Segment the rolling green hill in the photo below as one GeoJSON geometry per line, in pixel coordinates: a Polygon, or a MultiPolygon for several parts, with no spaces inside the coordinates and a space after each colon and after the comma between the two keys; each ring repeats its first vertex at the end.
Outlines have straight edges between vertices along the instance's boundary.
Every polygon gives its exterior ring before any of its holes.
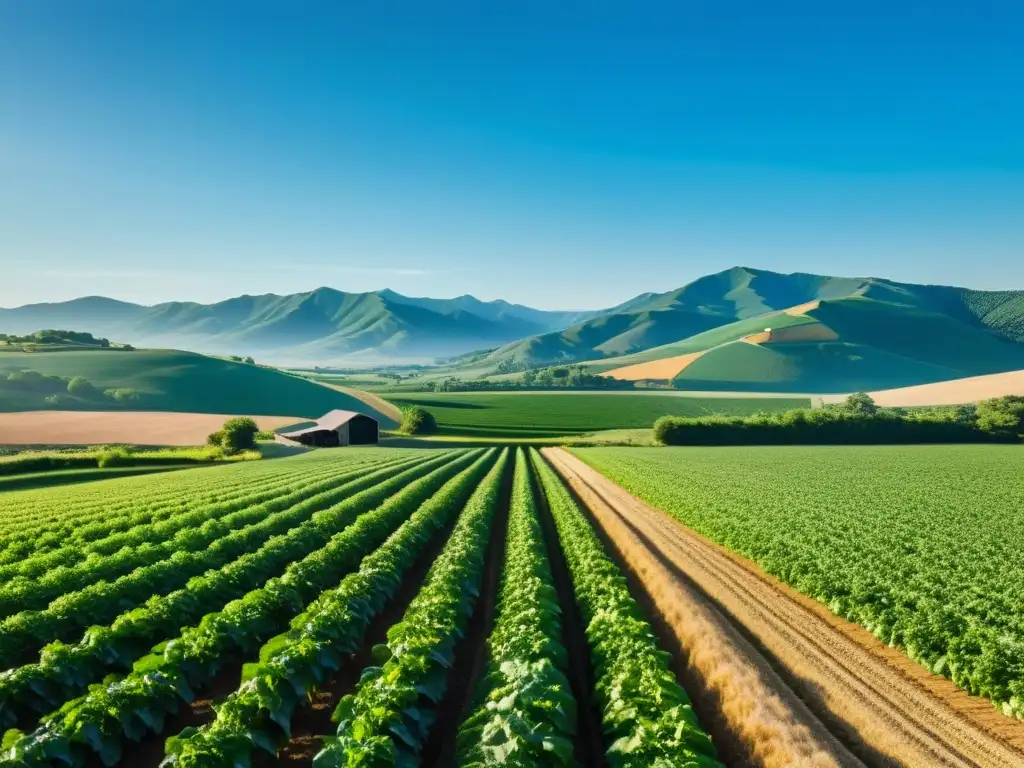
{"type": "Polygon", "coordinates": [[[672,380],[675,386],[688,389],[814,392],[834,392],[889,388],[1024,368],[1024,291],[985,292],[953,287],[902,284],[874,278],[843,278],[802,274],[787,275],[744,268],[736,268],[698,280],[678,290],[639,297],[622,312],[593,318],[560,332],[530,337],[498,349],[466,366],[477,375],[569,362],[583,362],[592,372],[607,373],[620,368],[702,351],[703,356],[689,364],[672,380]],[[768,327],[773,332],[763,343],[751,344],[741,340],[755,337],[768,327]]]}
{"type": "Polygon", "coordinates": [[[174,350],[90,351],[7,353],[0,355],[0,411],[49,410],[154,410],[186,412],[293,416],[312,419],[337,408],[369,413],[390,427],[392,422],[376,413],[362,402],[342,392],[272,369],[174,350]],[[67,382],[76,377],[83,377],[87,384],[70,393],[67,382]]]}
{"type": "MultiPolygon", "coordinates": [[[[594,372],[615,374],[616,369],[701,352],[701,360],[658,366],[657,379],[688,388],[837,392],[853,389],[889,388],[1024,369],[1024,291],[980,291],[956,287],[905,284],[882,279],[779,273],[736,266],[665,293],[643,293],[613,308],[595,312],[547,312],[502,301],[482,302],[471,296],[443,299],[405,297],[394,292],[348,293],[327,288],[293,295],[242,296],[208,305],[177,301],[147,308],[99,297],[0,311],[0,333],[29,333],[43,327],[69,327],[137,345],[178,347],[295,365],[355,367],[395,363],[427,363],[441,356],[449,362],[422,371],[422,380],[454,376],[465,379],[514,376],[527,369],[581,362],[594,372]],[[773,329],[761,344],[754,336],[773,329]]],[[[646,376],[646,371],[621,375],[646,376]]]]}

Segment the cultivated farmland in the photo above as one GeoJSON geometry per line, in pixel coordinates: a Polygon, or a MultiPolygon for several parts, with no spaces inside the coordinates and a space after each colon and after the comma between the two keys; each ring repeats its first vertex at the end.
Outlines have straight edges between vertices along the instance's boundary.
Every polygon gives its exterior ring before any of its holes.
{"type": "Polygon", "coordinates": [[[912,765],[991,768],[1024,764],[1024,722],[1018,719],[1022,604],[1021,489],[1003,483],[1023,450],[1000,445],[917,448],[578,449],[574,452],[672,516],[645,504],[565,450],[348,448],[288,458],[0,495],[0,722],[6,730],[0,765],[212,768],[287,766],[685,766],[689,768],[912,765]],[[871,628],[880,641],[832,612],[871,628]],[[918,666],[890,643],[929,665],[918,666]]]}
{"type": "Polygon", "coordinates": [[[387,397],[398,406],[419,405],[434,414],[441,434],[455,434],[482,437],[559,437],[603,430],[649,428],[657,418],[665,415],[692,416],[715,414],[747,415],[762,411],[777,411],[810,406],[807,398],[719,398],[685,397],[672,394],[563,392],[508,392],[504,393],[421,393],[387,397]]]}
{"type": "Polygon", "coordinates": [[[947,677],[969,693],[990,699],[1005,715],[1024,718],[1024,548],[1024,484],[1019,483],[1024,448],[1015,446],[868,447],[655,449],[576,449],[577,456],[651,505],[674,516],[687,527],[756,562],[769,573],[874,634],[883,643],[900,649],[933,673],[947,677]]]}
{"type": "Polygon", "coordinates": [[[0,667],[0,718],[7,729],[0,765],[173,765],[185,768],[275,764],[333,766],[415,764],[570,766],[576,761],[617,766],[720,766],[715,751],[655,634],[582,510],[538,454],[512,450],[412,450],[357,448],[285,459],[0,496],[0,667]]]}

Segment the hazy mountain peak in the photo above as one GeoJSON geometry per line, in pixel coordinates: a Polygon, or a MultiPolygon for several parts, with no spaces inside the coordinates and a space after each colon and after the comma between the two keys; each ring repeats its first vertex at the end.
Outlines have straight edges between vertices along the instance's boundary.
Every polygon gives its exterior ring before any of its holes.
{"type": "MultiPolygon", "coordinates": [[[[496,350],[477,359],[492,367],[509,360],[516,368],[560,362],[602,359],[666,348],[669,354],[685,340],[765,316],[780,317],[790,308],[827,301],[812,312],[844,317],[843,305],[883,307],[886,311],[856,315],[863,324],[883,318],[895,328],[888,335],[899,336],[899,324],[911,316],[944,318],[977,348],[1002,349],[999,344],[1024,341],[1024,291],[984,292],[952,287],[903,284],[878,278],[849,278],[800,273],[786,274],[737,265],[662,293],[648,292],[599,313],[544,311],[498,299],[483,302],[469,293],[447,299],[405,296],[391,289],[352,294],[325,285],[304,293],[244,295],[211,304],[172,302],[146,307],[100,296],[0,310],[0,332],[27,333],[49,327],[78,330],[139,346],[179,347],[198,351],[255,355],[265,360],[322,364],[341,362],[349,355],[380,355],[425,361],[437,356],[449,357],[483,349],[496,350]]],[[[945,329],[950,338],[959,332],[945,329]]]]}

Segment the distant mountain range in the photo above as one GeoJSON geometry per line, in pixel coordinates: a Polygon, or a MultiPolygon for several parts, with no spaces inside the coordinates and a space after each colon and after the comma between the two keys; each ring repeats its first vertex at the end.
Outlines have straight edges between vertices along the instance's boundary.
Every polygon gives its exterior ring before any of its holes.
{"type": "Polygon", "coordinates": [[[906,284],[875,278],[848,278],[734,267],[664,293],[645,293],[610,309],[580,312],[543,311],[502,301],[483,302],[469,295],[451,299],[412,298],[390,291],[347,293],[328,288],[292,295],[241,296],[211,305],[177,301],[148,307],[92,296],[67,302],[0,309],[0,332],[22,334],[53,327],[84,331],[140,346],[182,347],[198,351],[254,355],[265,361],[327,365],[456,358],[446,369],[465,378],[509,373],[552,364],[578,363],[619,378],[667,380],[682,388],[821,392],[887,388],[1024,368],[1024,291],[987,292],[955,287],[906,284]]]}
{"type": "Polygon", "coordinates": [[[388,290],[366,293],[347,293],[326,287],[309,292],[287,295],[242,296],[211,304],[175,302],[146,306],[95,296],[58,303],[33,304],[11,309],[0,309],[0,332],[21,334],[54,327],[80,330],[139,346],[181,347],[204,352],[259,355],[266,360],[328,364],[355,357],[369,361],[452,356],[529,336],[559,330],[595,315],[590,312],[543,311],[499,300],[486,302],[467,295],[451,299],[413,298],[388,290]]]}

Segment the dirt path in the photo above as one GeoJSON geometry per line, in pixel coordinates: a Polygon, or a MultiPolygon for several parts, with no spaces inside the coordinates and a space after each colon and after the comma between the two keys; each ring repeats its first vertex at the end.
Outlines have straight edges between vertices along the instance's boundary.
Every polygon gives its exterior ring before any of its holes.
{"type": "Polygon", "coordinates": [[[1001,716],[988,701],[970,696],[877,641],[870,633],[830,614],[825,607],[783,585],[750,562],[719,547],[633,497],[562,449],[544,449],[543,453],[582,498],[630,568],[636,571],[666,622],[671,625],[699,685],[694,697],[716,699],[721,721],[715,725],[743,747],[728,762],[765,766],[888,765],[995,768],[1024,767],[1024,723],[1001,716]]]}

